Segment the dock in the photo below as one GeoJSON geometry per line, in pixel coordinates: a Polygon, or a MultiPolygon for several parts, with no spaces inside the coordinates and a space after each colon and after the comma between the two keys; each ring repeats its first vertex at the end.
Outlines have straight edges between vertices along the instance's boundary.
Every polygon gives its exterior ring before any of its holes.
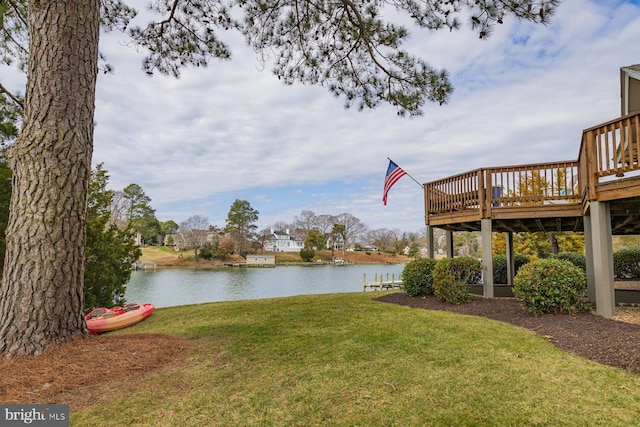
{"type": "Polygon", "coordinates": [[[376,272],[373,282],[367,283],[366,274],[365,272],[363,280],[363,292],[366,292],[368,289],[376,291],[379,290],[383,291],[384,290],[399,289],[403,287],[401,278],[396,279],[394,274],[390,276],[387,272],[386,279],[383,274],[378,275],[376,272]]]}
{"type": "Polygon", "coordinates": [[[134,262],[133,264],[132,262],[132,270],[136,271],[137,270],[145,270],[145,271],[152,268],[155,272],[156,268],[156,263],[150,264],[138,262],[134,262]]]}

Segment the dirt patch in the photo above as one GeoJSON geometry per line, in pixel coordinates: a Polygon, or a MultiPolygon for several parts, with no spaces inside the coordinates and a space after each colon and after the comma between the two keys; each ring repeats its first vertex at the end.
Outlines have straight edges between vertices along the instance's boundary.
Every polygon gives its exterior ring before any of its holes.
{"type": "Polygon", "coordinates": [[[62,403],[69,404],[73,411],[79,411],[119,392],[123,384],[129,384],[153,372],[178,366],[184,361],[192,345],[187,339],[157,334],[132,334],[130,335],[105,335],[73,340],[62,346],[53,348],[36,357],[20,357],[0,360],[0,403],[7,404],[16,403],[43,404],[62,403]]]}
{"type": "MultiPolygon", "coordinates": [[[[553,314],[537,316],[526,313],[521,307],[519,302],[513,298],[487,298],[474,296],[471,303],[455,305],[442,302],[432,296],[420,297],[410,297],[404,292],[383,295],[376,300],[422,309],[439,310],[484,317],[524,327],[548,338],[551,343],[566,351],[599,363],[620,368],[640,375],[640,324],[634,324],[617,320],[609,320],[591,313],[565,314],[553,314]]],[[[628,316],[637,320],[640,313],[637,309],[623,309],[628,316]]]]}

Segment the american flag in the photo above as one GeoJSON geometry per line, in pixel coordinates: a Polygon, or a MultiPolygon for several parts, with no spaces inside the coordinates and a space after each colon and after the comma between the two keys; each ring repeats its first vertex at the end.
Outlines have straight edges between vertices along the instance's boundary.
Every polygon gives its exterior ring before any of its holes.
{"type": "Polygon", "coordinates": [[[384,182],[384,191],[382,201],[386,207],[387,201],[387,196],[389,191],[394,184],[402,177],[407,173],[396,164],[393,161],[389,160],[389,165],[386,174],[384,182]]]}

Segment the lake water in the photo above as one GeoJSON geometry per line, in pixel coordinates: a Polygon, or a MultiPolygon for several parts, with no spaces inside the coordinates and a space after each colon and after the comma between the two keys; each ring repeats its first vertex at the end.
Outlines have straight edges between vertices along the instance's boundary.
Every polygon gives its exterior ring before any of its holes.
{"type": "Polygon", "coordinates": [[[363,292],[363,281],[365,273],[367,282],[372,282],[376,274],[383,275],[384,280],[394,278],[399,280],[404,264],[392,265],[294,266],[278,266],[274,268],[183,269],[160,269],[156,271],[133,271],[124,296],[128,302],[153,303],[157,307],[164,307],[211,302],[281,297],[298,295],[355,292],[363,292]]]}

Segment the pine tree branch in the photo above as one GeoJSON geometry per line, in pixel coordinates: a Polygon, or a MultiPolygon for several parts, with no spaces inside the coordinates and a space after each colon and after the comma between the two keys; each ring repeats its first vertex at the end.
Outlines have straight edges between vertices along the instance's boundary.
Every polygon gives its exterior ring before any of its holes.
{"type": "Polygon", "coordinates": [[[23,110],[24,110],[24,106],[22,102],[14,95],[8,90],[0,83],[0,93],[6,94],[13,102],[23,110]]]}

